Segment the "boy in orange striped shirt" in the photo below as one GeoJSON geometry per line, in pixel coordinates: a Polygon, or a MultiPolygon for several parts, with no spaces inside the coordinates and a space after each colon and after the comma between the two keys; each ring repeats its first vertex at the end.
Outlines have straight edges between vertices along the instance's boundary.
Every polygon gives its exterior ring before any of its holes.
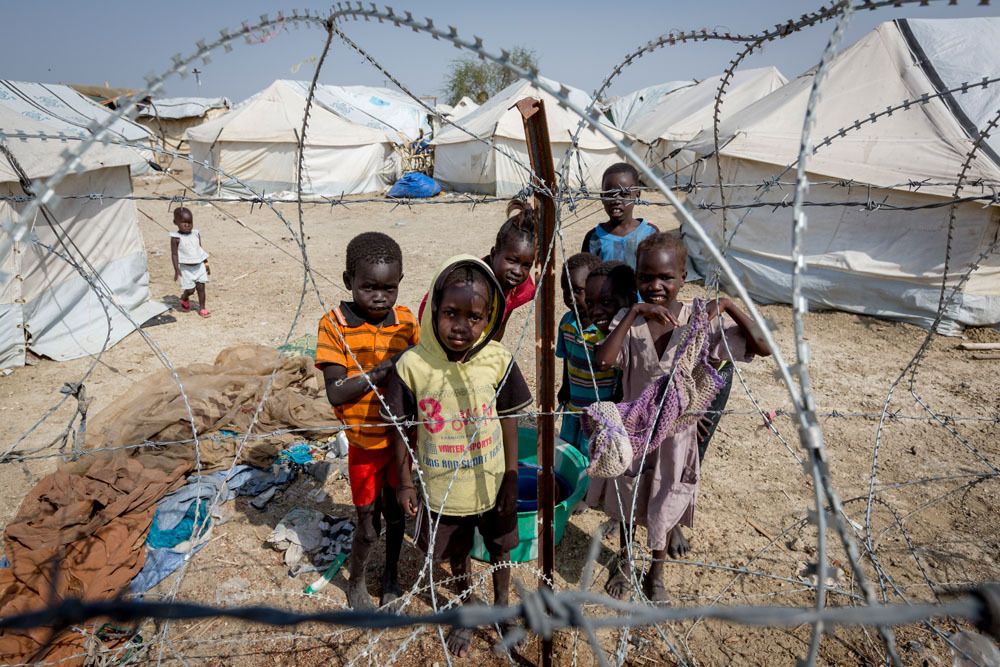
{"type": "Polygon", "coordinates": [[[398,475],[389,445],[389,426],[366,426],[383,423],[379,416],[380,398],[371,388],[385,382],[397,355],[419,341],[419,325],[407,307],[395,305],[402,274],[401,248],[391,237],[378,232],[365,232],[352,239],[347,248],[344,284],[352,293],[352,302],[343,302],[320,320],[315,364],[324,374],[327,396],[337,416],[348,428],[348,471],[353,503],[357,512],[357,527],[354,534],[347,591],[348,603],[352,609],[372,609],[373,605],[368,593],[365,572],[369,555],[380,534],[382,516],[386,522],[386,561],[383,569],[380,607],[400,597],[397,568],[404,531],[404,519],[395,497],[398,475]]]}

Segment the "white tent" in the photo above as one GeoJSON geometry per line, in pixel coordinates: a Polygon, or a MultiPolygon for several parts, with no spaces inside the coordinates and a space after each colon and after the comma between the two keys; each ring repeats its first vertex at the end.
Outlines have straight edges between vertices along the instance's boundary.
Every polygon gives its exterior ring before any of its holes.
{"type": "MultiPolygon", "coordinates": [[[[19,217],[27,203],[10,199],[25,196],[18,173],[4,155],[0,159],[0,229],[0,368],[25,365],[26,349],[60,361],[98,353],[107,341],[110,346],[134,330],[132,322],[109,304],[110,328],[102,303],[84,277],[65,260],[71,258],[97,277],[98,284],[139,324],[167,309],[164,305],[150,300],[147,259],[138,225],[135,201],[125,198],[132,194],[129,165],[135,154],[129,149],[112,145],[95,145],[83,156],[80,170],[64,178],[55,190],[61,198],[45,207],[46,212],[21,225],[19,217]],[[95,199],[69,197],[100,192],[109,198],[95,199]]],[[[0,104],[0,125],[8,136],[5,142],[37,194],[43,189],[45,179],[63,165],[61,154],[69,143],[16,136],[58,132],[62,128],[47,121],[33,120],[0,104]]],[[[85,138],[85,131],[66,132],[66,137],[85,138]]]]}
{"type": "MultiPolygon", "coordinates": [[[[279,80],[230,112],[187,131],[192,159],[210,164],[223,174],[195,163],[193,167],[194,188],[198,193],[237,197],[251,195],[252,191],[276,198],[291,198],[295,191],[298,155],[297,146],[307,99],[293,82],[279,80]]],[[[378,191],[395,180],[399,169],[399,162],[391,140],[384,132],[352,123],[328,111],[318,104],[311,109],[305,145],[302,193],[310,196],[352,194],[378,191]]]]}
{"type": "MultiPolygon", "coordinates": [[[[560,106],[554,97],[534,87],[530,82],[522,80],[507,87],[474,111],[462,117],[459,124],[469,132],[486,142],[478,141],[457,128],[447,125],[431,143],[435,145],[434,177],[447,188],[457,191],[489,194],[504,197],[516,194],[528,183],[530,173],[520,165],[529,165],[522,119],[514,105],[523,98],[536,97],[544,101],[552,152],[558,171],[580,119],[577,114],[560,106]]],[[[599,190],[602,173],[609,165],[625,160],[611,142],[590,127],[585,127],[579,137],[579,150],[575,151],[569,169],[569,186],[580,187],[582,183],[592,190],[599,190]]],[[[584,108],[589,104],[589,97],[580,90],[570,88],[570,98],[584,108]]],[[[611,129],[616,135],[621,136],[620,131],[611,129]]],[[[557,87],[558,82],[548,82],[557,87]]]]}
{"type": "MultiPolygon", "coordinates": [[[[807,201],[817,203],[855,202],[852,206],[807,207],[808,227],[804,239],[804,294],[812,304],[930,326],[937,312],[946,252],[950,199],[961,167],[979,134],[1000,107],[1000,87],[995,85],[956,94],[946,92],[964,82],[977,82],[1000,71],[1000,53],[994,47],[1000,37],[1000,18],[943,20],[899,20],[885,23],[837,56],[822,87],[812,142],[818,147],[808,162],[810,185],[807,201]],[[868,202],[902,206],[943,205],[939,208],[906,211],[869,210],[868,202]],[[871,115],[930,94],[941,95],[869,122],[871,115]],[[821,145],[823,137],[838,135],[844,130],[830,145],[821,145]]],[[[726,144],[721,151],[724,183],[754,184],[780,175],[783,181],[794,181],[794,170],[784,169],[797,159],[804,113],[813,80],[809,72],[725,121],[721,131],[726,144]]],[[[727,255],[752,294],[765,301],[790,301],[792,220],[790,210],[766,207],[729,211],[728,232],[733,238],[727,255]]],[[[975,271],[945,315],[940,331],[956,332],[964,325],[988,325],[1000,322],[1000,255],[994,253],[975,271]]],[[[958,206],[950,252],[949,277],[951,285],[1000,234],[998,207],[966,202],[958,206]]],[[[978,194],[1000,182],[999,143],[995,135],[977,152],[966,173],[968,186],[962,194],[978,194]]],[[[705,171],[707,187],[692,195],[690,200],[718,204],[714,167],[705,171]]],[[[696,216],[717,242],[721,242],[721,214],[700,210],[696,216]]],[[[761,194],[755,187],[727,188],[727,201],[737,204],[751,203],[761,194]]],[[[692,260],[702,274],[709,268],[705,251],[689,236],[692,260]]],[[[705,131],[688,146],[702,154],[712,152],[711,132],[705,131]]],[[[791,199],[790,187],[780,187],[762,195],[763,202],[791,199]]]]}
{"type": "MultiPolygon", "coordinates": [[[[467,96],[463,96],[454,106],[445,103],[437,104],[434,108],[437,113],[454,122],[479,108],[479,106],[467,96]]],[[[441,128],[449,124],[442,121],[441,117],[435,116],[432,120],[433,135],[436,136],[441,133],[441,128]]]]}
{"type": "Polygon", "coordinates": [[[626,128],[631,118],[656,105],[662,97],[676,90],[692,86],[698,82],[692,80],[684,80],[680,81],[672,81],[643,88],[623,96],[612,99],[609,105],[609,112],[612,120],[618,128],[626,128]]]}
{"type": "MultiPolygon", "coordinates": [[[[712,128],[715,103],[722,75],[703,80],[694,85],[678,87],[634,109],[618,127],[648,146],[644,160],[661,173],[679,173],[682,180],[689,180],[692,175],[689,166],[696,160],[693,152],[678,150],[703,130],[712,128]]],[[[729,118],[750,104],[764,97],[788,82],[776,68],[767,67],[736,72],[727,88],[720,111],[722,121],[729,118]]]]}
{"type": "MultiPolygon", "coordinates": [[[[427,110],[405,94],[385,88],[358,85],[352,86],[343,86],[320,84],[316,88],[314,98],[317,104],[337,115],[356,124],[383,131],[398,143],[407,143],[417,139],[421,131],[426,135],[431,129],[427,119],[427,110]]],[[[304,98],[308,93],[310,82],[288,80],[287,84],[297,89],[304,98]]]]}
{"type": "MultiPolygon", "coordinates": [[[[74,133],[79,130],[89,131],[91,123],[105,121],[112,113],[66,85],[0,80],[0,104],[28,119],[46,123],[49,132],[74,133]]],[[[129,141],[131,154],[130,167],[133,175],[142,175],[150,172],[149,160],[154,160],[154,153],[151,149],[153,138],[145,128],[125,118],[115,119],[109,130],[117,141],[129,141]]]]}
{"type": "MultiPolygon", "coordinates": [[[[199,97],[156,98],[150,104],[141,108],[136,118],[136,122],[145,127],[170,151],[187,152],[187,146],[183,136],[186,130],[226,113],[231,105],[228,99],[224,97],[209,98],[199,97]]],[[[173,157],[169,155],[159,155],[160,162],[169,162],[173,157]]]]}
{"type": "Polygon", "coordinates": [[[479,105],[467,96],[463,96],[452,108],[450,113],[453,120],[456,120],[471,113],[479,108],[479,105]]]}

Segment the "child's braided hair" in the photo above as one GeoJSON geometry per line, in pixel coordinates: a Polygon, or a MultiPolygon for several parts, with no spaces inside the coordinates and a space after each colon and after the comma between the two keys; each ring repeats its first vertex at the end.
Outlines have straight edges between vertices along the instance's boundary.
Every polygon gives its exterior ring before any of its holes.
{"type": "Polygon", "coordinates": [[[536,231],[538,220],[536,211],[527,200],[514,199],[509,202],[507,208],[507,219],[500,228],[496,236],[494,249],[498,251],[514,241],[522,241],[529,244],[534,248],[536,240],[536,231]]]}

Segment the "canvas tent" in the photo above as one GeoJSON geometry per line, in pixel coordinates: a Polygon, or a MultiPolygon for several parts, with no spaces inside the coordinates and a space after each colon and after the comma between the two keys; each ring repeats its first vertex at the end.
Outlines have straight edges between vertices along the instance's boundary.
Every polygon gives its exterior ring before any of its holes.
{"type": "MultiPolygon", "coordinates": [[[[692,177],[690,166],[696,161],[693,152],[678,150],[703,130],[713,126],[714,107],[722,75],[709,78],[689,86],[681,86],[635,108],[618,126],[628,134],[632,135],[648,147],[644,156],[646,162],[661,173],[676,174],[685,182],[692,177]]],[[[736,71],[727,89],[720,111],[722,120],[731,117],[750,104],[766,96],[786,83],[787,79],[774,67],[736,71]]]]}
{"type": "MultiPolygon", "coordinates": [[[[834,59],[823,87],[812,135],[814,145],[846,128],[831,144],[819,147],[807,163],[811,184],[807,200],[814,203],[862,202],[851,206],[807,207],[808,227],[804,239],[804,294],[814,306],[830,307],[929,326],[937,313],[947,244],[949,207],[908,211],[868,210],[867,202],[906,206],[946,203],[953,193],[955,179],[980,132],[1000,108],[1000,87],[994,85],[958,94],[945,92],[966,82],[977,82],[1000,71],[1000,56],[994,47],[1000,37],[1000,18],[940,20],[900,20],[884,23],[834,59]],[[941,95],[869,122],[870,115],[931,93],[941,95]]],[[[804,113],[812,82],[809,72],[725,121],[721,136],[728,142],[721,151],[724,182],[756,184],[783,174],[783,180],[794,180],[794,171],[785,171],[797,158],[804,113]]],[[[791,291],[791,211],[767,207],[730,211],[728,228],[732,238],[727,257],[752,294],[764,301],[789,302],[791,291]]],[[[1000,255],[993,253],[972,275],[946,313],[940,331],[954,333],[966,325],[990,325],[1000,322],[1000,255]]],[[[950,286],[1000,234],[998,207],[974,203],[959,204],[951,244],[949,274],[950,286]]],[[[1000,182],[1000,144],[994,135],[973,158],[965,175],[975,194],[1000,182]]],[[[721,242],[721,214],[699,209],[696,216],[716,241],[721,242]]],[[[705,170],[708,185],[691,197],[700,201],[719,203],[713,168],[705,170]]],[[[736,204],[751,203],[760,192],[755,188],[729,188],[727,200],[736,204]]],[[[692,260],[702,273],[709,269],[705,250],[689,236],[692,260]]],[[[712,151],[711,133],[705,132],[688,146],[704,155],[712,151]]],[[[762,195],[765,202],[791,197],[788,187],[762,195]]]]}
{"type": "MultiPolygon", "coordinates": [[[[86,280],[70,264],[39,244],[45,245],[96,273],[98,282],[137,324],[166,310],[164,305],[150,300],[147,259],[138,225],[135,201],[125,198],[132,194],[129,166],[134,154],[129,149],[113,145],[96,145],[84,154],[80,170],[66,177],[55,189],[60,198],[46,207],[49,217],[41,214],[22,224],[18,219],[26,203],[4,199],[0,205],[0,368],[25,365],[26,350],[58,360],[68,360],[100,352],[105,343],[113,344],[134,330],[133,324],[115,308],[109,305],[110,329],[103,305],[86,280]],[[68,198],[97,192],[109,196],[104,199],[68,198]]],[[[23,116],[0,104],[0,125],[8,135],[5,143],[38,193],[47,178],[62,165],[63,142],[16,137],[18,133],[33,135],[61,130],[61,126],[23,116]]],[[[0,192],[5,197],[24,197],[19,174],[5,156],[0,156],[0,192]]],[[[65,136],[86,137],[84,131],[78,129],[65,136]]]]}
{"type": "MultiPolygon", "coordinates": [[[[297,146],[307,99],[293,82],[279,80],[230,112],[186,131],[191,157],[197,161],[193,167],[194,188],[197,193],[236,197],[262,193],[273,198],[292,198],[295,192],[298,156],[297,146]],[[222,173],[202,166],[197,162],[207,162],[222,173]]],[[[389,137],[383,131],[352,123],[315,104],[311,110],[305,143],[302,193],[308,196],[336,196],[378,191],[396,180],[400,162],[389,137]]]]}
{"type": "MultiPolygon", "coordinates": [[[[524,97],[535,97],[544,100],[552,152],[558,171],[580,119],[577,114],[560,106],[554,97],[536,88],[528,81],[521,80],[510,85],[472,112],[460,119],[459,125],[483,141],[477,140],[455,127],[446,125],[431,143],[435,146],[434,177],[445,187],[456,191],[488,194],[504,197],[515,195],[528,183],[529,173],[522,165],[529,165],[521,116],[514,105],[524,97]]],[[[611,142],[590,127],[585,127],[579,137],[579,150],[575,151],[569,169],[569,187],[579,187],[584,184],[593,191],[599,189],[601,175],[608,166],[624,159],[611,142]]],[[[578,106],[587,107],[590,98],[580,90],[571,88],[570,97],[578,106]]],[[[616,135],[621,136],[620,132],[611,128],[616,135]]],[[[548,81],[557,88],[559,83],[548,81]]]]}
{"type": "MultiPolygon", "coordinates": [[[[436,105],[434,108],[437,113],[454,122],[463,117],[476,110],[479,106],[467,96],[463,96],[455,105],[451,105],[443,103],[436,105]]],[[[440,133],[442,128],[449,124],[442,121],[439,117],[435,116],[432,120],[433,135],[436,136],[440,133]]]]}
{"type": "Polygon", "coordinates": [[[676,90],[692,86],[698,82],[691,80],[683,80],[681,81],[672,81],[643,88],[623,96],[615,98],[610,102],[608,112],[614,124],[620,128],[626,128],[633,116],[643,113],[647,109],[655,107],[664,96],[676,90]]]}
{"type": "MultiPolygon", "coordinates": [[[[331,112],[355,124],[383,131],[397,143],[404,144],[417,139],[423,130],[424,135],[429,134],[431,127],[427,119],[427,110],[405,94],[385,88],[366,86],[345,86],[318,84],[315,93],[316,103],[331,112]]],[[[304,98],[308,93],[310,82],[300,81],[287,81],[286,83],[299,91],[304,98]]]]}
{"type": "MultiPolygon", "coordinates": [[[[57,84],[0,80],[0,104],[28,119],[44,122],[51,132],[74,133],[79,130],[89,131],[89,126],[96,121],[105,121],[112,112],[95,103],[68,86],[57,84]]],[[[150,172],[149,161],[154,159],[154,153],[151,149],[152,137],[148,131],[136,123],[124,118],[115,119],[110,129],[115,139],[129,142],[131,156],[130,167],[133,175],[142,175],[150,172]]]]}
{"type": "MultiPolygon", "coordinates": [[[[198,97],[156,98],[140,109],[136,121],[145,127],[156,137],[166,149],[175,152],[187,152],[187,145],[184,139],[184,134],[186,130],[224,114],[231,106],[229,100],[224,97],[210,98],[198,97]]],[[[160,155],[161,161],[169,161],[172,156],[160,155]]]]}

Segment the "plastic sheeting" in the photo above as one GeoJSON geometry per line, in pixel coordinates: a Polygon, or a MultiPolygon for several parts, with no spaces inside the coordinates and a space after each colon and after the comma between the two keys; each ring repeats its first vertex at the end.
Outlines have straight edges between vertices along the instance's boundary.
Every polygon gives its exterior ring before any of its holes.
{"type": "MultiPolygon", "coordinates": [[[[105,121],[112,113],[66,85],[0,80],[0,104],[27,119],[44,123],[49,126],[49,133],[54,134],[61,132],[78,137],[82,131],[89,134],[90,123],[105,121]]],[[[145,128],[125,118],[118,118],[110,127],[111,133],[133,145],[129,150],[133,153],[130,163],[132,174],[141,175],[150,172],[149,161],[155,158],[151,149],[152,137],[145,128]]]]}

